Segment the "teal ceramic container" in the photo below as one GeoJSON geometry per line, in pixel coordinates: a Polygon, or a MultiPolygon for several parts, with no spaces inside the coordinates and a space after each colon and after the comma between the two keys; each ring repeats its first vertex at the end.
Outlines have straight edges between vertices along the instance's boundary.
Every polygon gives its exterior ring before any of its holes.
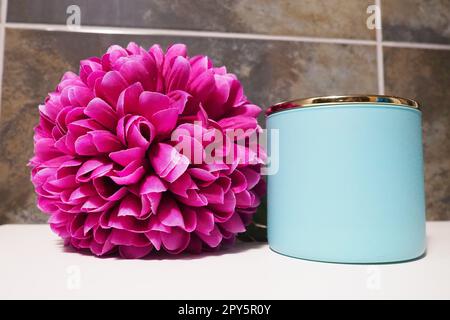
{"type": "Polygon", "coordinates": [[[397,97],[377,96],[335,96],[299,100],[276,105],[267,110],[267,129],[279,129],[279,144],[271,140],[268,147],[272,163],[276,162],[278,152],[278,173],[268,176],[268,236],[270,247],[275,251],[292,257],[329,262],[350,263],[384,263],[410,260],[421,256],[425,250],[425,211],[421,114],[418,104],[414,101],[397,97]]]}

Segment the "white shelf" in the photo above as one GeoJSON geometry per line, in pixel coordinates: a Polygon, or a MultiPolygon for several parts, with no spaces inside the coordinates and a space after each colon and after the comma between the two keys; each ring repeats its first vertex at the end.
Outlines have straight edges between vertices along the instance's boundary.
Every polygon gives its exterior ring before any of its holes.
{"type": "Polygon", "coordinates": [[[63,247],[61,242],[46,225],[0,225],[0,299],[22,298],[59,299],[86,298],[160,299],[280,299],[350,298],[363,299],[417,298],[434,299],[450,298],[450,222],[431,222],[427,223],[428,245],[427,255],[422,259],[406,263],[377,265],[351,265],[320,263],[289,258],[272,252],[266,244],[250,243],[238,243],[234,248],[218,253],[196,256],[150,258],[145,260],[123,260],[115,258],[98,258],[73,252],[63,247]]]}

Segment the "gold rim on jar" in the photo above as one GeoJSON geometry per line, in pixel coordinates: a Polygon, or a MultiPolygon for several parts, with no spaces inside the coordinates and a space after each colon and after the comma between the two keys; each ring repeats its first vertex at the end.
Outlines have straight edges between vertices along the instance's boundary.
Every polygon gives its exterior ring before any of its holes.
{"type": "Polygon", "coordinates": [[[283,111],[292,109],[310,107],[315,107],[327,105],[359,104],[377,104],[408,107],[418,110],[421,110],[418,102],[413,100],[394,96],[376,95],[344,95],[342,96],[331,96],[313,97],[293,100],[276,104],[268,108],[266,112],[266,116],[283,111]]]}

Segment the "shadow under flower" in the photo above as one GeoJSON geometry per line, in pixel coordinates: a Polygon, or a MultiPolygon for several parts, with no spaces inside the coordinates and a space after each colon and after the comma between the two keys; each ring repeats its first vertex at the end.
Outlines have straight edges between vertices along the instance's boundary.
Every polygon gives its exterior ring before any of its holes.
{"type": "Polygon", "coordinates": [[[57,240],[57,246],[65,253],[77,254],[83,256],[91,256],[99,259],[130,260],[192,260],[225,255],[238,254],[260,248],[267,244],[262,242],[246,242],[237,240],[235,244],[231,246],[209,251],[204,251],[200,253],[183,253],[174,255],[166,252],[152,252],[148,255],[142,258],[136,259],[128,259],[120,257],[117,250],[103,256],[96,256],[87,249],[84,250],[76,249],[70,245],[64,245],[63,240],[57,240]]]}

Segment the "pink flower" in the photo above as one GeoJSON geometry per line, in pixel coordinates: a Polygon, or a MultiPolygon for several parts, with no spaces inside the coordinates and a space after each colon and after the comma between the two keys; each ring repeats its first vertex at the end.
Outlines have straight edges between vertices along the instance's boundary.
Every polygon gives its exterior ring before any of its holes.
{"type": "Polygon", "coordinates": [[[237,78],[223,67],[216,68],[206,56],[188,57],[186,47],[181,44],[172,45],[165,54],[157,44],[147,51],[131,42],[126,49],[114,45],[100,58],[94,57],[81,61],[79,75],[67,71],[57,87],[39,107],[40,121],[35,128],[35,153],[30,163],[39,208],[50,215],[49,222],[52,229],[70,245],[78,249],[87,249],[99,256],[118,251],[122,257],[137,258],[145,256],[154,250],[175,253],[211,250],[233,242],[237,233],[243,232],[254,214],[265,189],[264,181],[260,179],[260,166],[264,160],[263,152],[238,143],[250,133],[257,133],[260,129],[256,121],[260,108],[248,101],[237,78]],[[231,129],[242,129],[245,133],[231,138],[226,137],[220,148],[216,148],[212,161],[208,157],[208,149],[215,140],[210,138],[231,129]],[[180,149],[181,141],[191,147],[187,153],[180,149]]]}

